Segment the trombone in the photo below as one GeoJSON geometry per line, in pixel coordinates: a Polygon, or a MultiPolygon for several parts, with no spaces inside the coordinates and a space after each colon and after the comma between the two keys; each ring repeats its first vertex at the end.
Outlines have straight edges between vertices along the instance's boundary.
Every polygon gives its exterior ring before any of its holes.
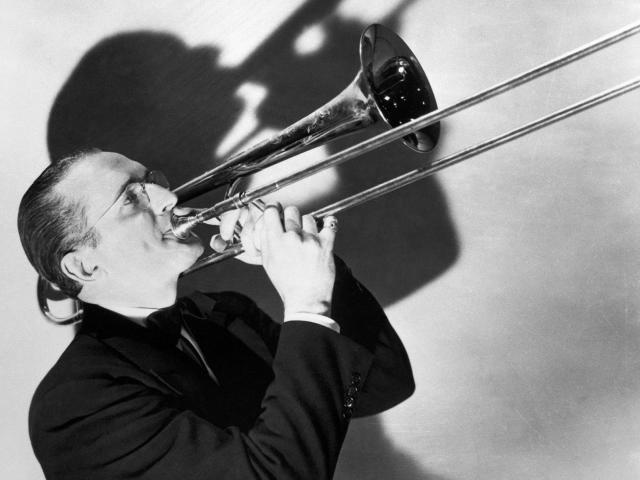
{"type": "MultiPolygon", "coordinates": [[[[434,147],[439,135],[439,122],[443,119],[530,81],[640,32],[640,22],[635,22],[593,41],[444,108],[438,109],[429,84],[424,74],[403,78],[405,85],[403,90],[428,92],[429,105],[424,105],[428,112],[416,118],[404,118],[387,121],[393,128],[330,156],[319,163],[254,189],[236,193],[230,188],[225,199],[208,208],[192,210],[185,215],[172,215],[172,226],[174,234],[179,238],[186,238],[195,226],[227,211],[254,203],[264,196],[328,168],[336,166],[403,137],[406,144],[420,152],[429,151],[434,147]],[[417,144],[408,135],[421,135],[424,141],[417,144]],[[424,83],[414,83],[420,77],[424,83]]],[[[317,210],[311,213],[314,218],[319,219],[367,202],[434,174],[439,171],[612,99],[640,87],[640,76],[507,132],[463,149],[317,210]]],[[[237,157],[174,190],[180,200],[193,198],[192,193],[204,182],[216,183],[218,177],[228,180],[227,172],[236,169],[237,157]]],[[[362,67],[354,83],[358,81],[371,65],[362,60],[367,39],[384,35],[385,41],[392,37],[394,43],[408,48],[394,33],[378,25],[372,25],[363,32],[360,45],[362,67]]],[[[199,260],[182,274],[186,275],[204,267],[238,255],[244,251],[240,243],[233,243],[223,252],[212,254],[199,260]]],[[[355,102],[347,94],[349,87],[329,104],[355,102]]],[[[305,118],[324,115],[328,110],[326,105],[305,118]]],[[[375,94],[370,94],[369,105],[376,104],[375,94]]],[[[413,71],[423,72],[418,63],[412,66],[413,71]]],[[[363,93],[367,95],[367,85],[361,86],[363,93]]],[[[394,56],[385,60],[393,64],[394,56]]],[[[345,124],[352,120],[346,117],[345,124]]],[[[392,98],[391,103],[400,102],[392,98]]],[[[271,165],[274,161],[269,160],[267,164],[271,165]]],[[[297,128],[295,123],[290,129],[297,128]]]]}
{"type": "MultiPolygon", "coordinates": [[[[177,238],[186,238],[195,226],[231,210],[259,202],[262,197],[323,170],[333,167],[399,139],[416,152],[429,152],[437,144],[440,132],[440,121],[458,112],[496,96],[634,35],[640,32],[640,22],[635,22],[444,108],[439,109],[426,75],[409,47],[392,31],[376,23],[365,29],[360,40],[360,69],[349,86],[325,105],[273,137],[234,155],[226,161],[174,190],[180,204],[214,188],[228,186],[224,199],[208,208],[190,209],[185,215],[171,214],[172,229],[177,238]],[[316,164],[267,184],[245,191],[237,191],[240,179],[264,168],[292,157],[340,136],[354,132],[380,121],[391,126],[389,130],[336,153],[316,164]]],[[[514,129],[441,158],[312,212],[312,216],[318,220],[379,197],[434,174],[439,171],[636,89],[640,87],[640,76],[514,129]]],[[[49,309],[48,296],[60,296],[47,281],[41,278],[38,282],[38,299],[41,311],[50,320],[61,325],[80,321],[82,314],[81,302],[75,300],[75,312],[65,317],[54,316],[49,309]]],[[[181,275],[186,275],[207,266],[236,256],[244,251],[240,242],[234,242],[224,252],[212,254],[199,260],[181,275]]]]}

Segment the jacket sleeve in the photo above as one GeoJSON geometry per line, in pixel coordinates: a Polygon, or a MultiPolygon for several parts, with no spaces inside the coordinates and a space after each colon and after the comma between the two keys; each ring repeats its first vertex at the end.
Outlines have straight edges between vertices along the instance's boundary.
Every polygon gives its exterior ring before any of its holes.
{"type": "MultiPolygon", "coordinates": [[[[356,400],[354,396],[352,414],[357,417],[380,413],[398,404],[410,396],[416,390],[410,362],[406,351],[400,339],[390,323],[384,311],[372,294],[353,275],[350,269],[342,259],[335,255],[336,279],[333,293],[331,317],[340,325],[341,334],[351,339],[371,352],[374,356],[372,368],[356,400]]],[[[208,294],[218,301],[217,308],[221,308],[225,313],[232,313],[231,318],[241,319],[260,335],[273,355],[275,351],[280,324],[273,322],[251,299],[235,292],[225,292],[221,294],[208,294]]]]}
{"type": "Polygon", "coordinates": [[[82,359],[88,373],[79,378],[51,383],[48,390],[36,392],[30,414],[30,432],[34,449],[49,479],[216,479],[331,479],[347,428],[349,415],[343,410],[347,386],[358,388],[368,373],[374,356],[367,349],[348,338],[315,324],[294,321],[282,326],[277,351],[273,362],[274,378],[263,398],[261,415],[248,431],[242,432],[236,427],[220,428],[181,406],[179,396],[172,396],[115,372],[120,367],[98,368],[90,357],[82,359]]]}
{"type": "Polygon", "coordinates": [[[379,413],[396,405],[410,396],[416,390],[410,362],[406,351],[400,339],[390,323],[384,311],[372,294],[353,275],[350,268],[336,255],[336,279],[332,302],[332,317],[340,326],[342,334],[350,338],[366,348],[374,354],[373,364],[354,409],[354,416],[358,417],[379,413]]]}
{"type": "MultiPolygon", "coordinates": [[[[366,287],[356,279],[347,265],[341,258],[335,255],[336,279],[333,292],[331,318],[340,325],[341,334],[351,339],[371,352],[374,356],[372,368],[358,396],[357,401],[353,401],[352,415],[358,417],[376,414],[391,408],[409,397],[416,390],[411,365],[405,348],[389,321],[383,309],[366,287]]],[[[225,313],[231,313],[230,318],[241,319],[260,335],[273,355],[275,352],[280,324],[274,322],[249,298],[235,292],[224,292],[220,294],[208,294],[218,301],[217,308],[221,308],[225,313]]]]}

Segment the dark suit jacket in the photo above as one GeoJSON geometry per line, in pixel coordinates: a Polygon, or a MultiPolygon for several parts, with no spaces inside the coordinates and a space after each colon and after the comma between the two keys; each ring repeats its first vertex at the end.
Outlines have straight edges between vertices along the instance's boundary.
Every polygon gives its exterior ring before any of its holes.
{"type": "Polygon", "coordinates": [[[85,320],[77,335],[36,390],[30,410],[29,427],[34,450],[48,479],[324,479],[332,476],[351,415],[375,414],[400,402],[414,391],[413,377],[406,352],[377,302],[352,276],[342,262],[338,259],[332,316],[341,325],[341,333],[308,322],[292,321],[281,326],[270,319],[247,298],[235,293],[197,294],[182,300],[175,307],[197,341],[220,384],[212,380],[203,369],[175,346],[175,341],[153,329],[140,327],[122,316],[93,305],[86,305],[85,320]]]}

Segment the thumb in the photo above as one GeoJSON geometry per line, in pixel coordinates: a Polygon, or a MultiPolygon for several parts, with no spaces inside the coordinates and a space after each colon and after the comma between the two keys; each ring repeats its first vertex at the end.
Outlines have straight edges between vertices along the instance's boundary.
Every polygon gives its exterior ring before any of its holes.
{"type": "Polygon", "coordinates": [[[221,235],[217,234],[218,235],[213,236],[210,242],[210,245],[213,250],[219,253],[224,252],[224,251],[227,247],[229,242],[223,239],[221,235]]]}

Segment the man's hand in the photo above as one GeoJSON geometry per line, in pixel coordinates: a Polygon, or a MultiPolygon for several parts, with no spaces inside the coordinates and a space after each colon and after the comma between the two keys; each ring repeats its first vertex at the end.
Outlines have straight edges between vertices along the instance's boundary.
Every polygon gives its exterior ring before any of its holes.
{"type": "Polygon", "coordinates": [[[262,224],[260,247],[262,254],[263,265],[271,281],[281,297],[284,305],[285,315],[301,312],[330,315],[332,291],[335,279],[335,267],[333,257],[333,247],[336,233],[335,224],[326,223],[319,233],[315,221],[310,215],[301,216],[296,206],[286,207],[281,218],[281,207],[277,205],[269,205],[264,212],[262,224]]]}
{"type": "Polygon", "coordinates": [[[314,219],[309,215],[301,216],[297,207],[292,206],[286,207],[283,212],[281,205],[268,205],[263,213],[255,207],[236,210],[223,215],[220,221],[220,235],[213,238],[211,244],[215,250],[222,251],[233,237],[235,226],[242,225],[240,237],[246,252],[237,258],[247,263],[262,264],[267,274],[283,301],[285,314],[302,312],[326,315],[330,313],[331,299],[335,276],[335,267],[333,259],[333,248],[336,232],[335,218],[325,224],[319,233],[314,219]]]}
{"type": "Polygon", "coordinates": [[[259,240],[258,229],[262,228],[261,222],[262,210],[253,205],[249,207],[244,207],[240,209],[236,209],[223,213],[220,218],[206,223],[219,225],[219,234],[214,236],[210,241],[210,245],[212,249],[219,253],[224,251],[230,243],[234,241],[234,233],[237,239],[237,231],[243,246],[245,252],[235,258],[249,264],[258,265],[262,265],[262,259],[260,251],[255,246],[259,240]]]}

